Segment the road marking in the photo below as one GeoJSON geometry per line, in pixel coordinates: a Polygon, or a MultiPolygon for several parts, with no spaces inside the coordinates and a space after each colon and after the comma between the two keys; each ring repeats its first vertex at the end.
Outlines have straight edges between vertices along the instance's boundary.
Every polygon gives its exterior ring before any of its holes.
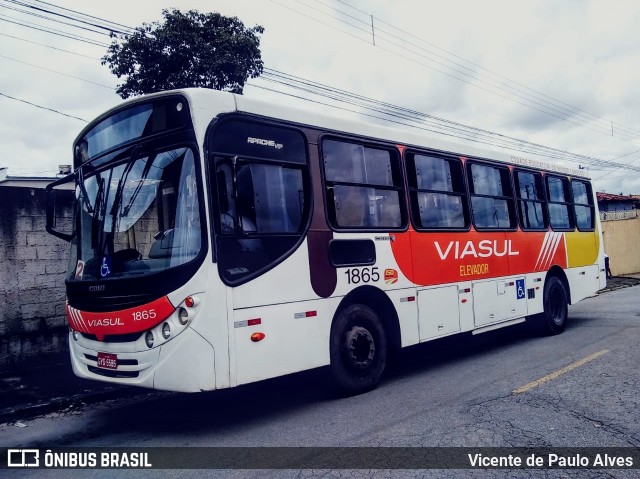
{"type": "Polygon", "coordinates": [[[609,350],[602,350],[600,351],[573,363],[565,367],[527,384],[512,391],[512,394],[520,394],[530,390],[544,383],[552,380],[600,357],[609,352],[609,350]]]}

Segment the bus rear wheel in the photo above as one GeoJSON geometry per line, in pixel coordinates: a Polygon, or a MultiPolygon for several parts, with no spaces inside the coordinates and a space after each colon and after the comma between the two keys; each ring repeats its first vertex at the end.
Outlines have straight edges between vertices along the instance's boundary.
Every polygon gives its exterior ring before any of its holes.
{"type": "Polygon", "coordinates": [[[552,276],[547,279],[544,289],[543,304],[544,309],[537,322],[540,332],[545,335],[557,335],[564,331],[568,314],[568,298],[566,289],[563,282],[557,276],[552,276]]]}
{"type": "Polygon", "coordinates": [[[374,388],[379,382],[385,369],[387,360],[387,338],[381,322],[374,310],[365,305],[355,304],[343,309],[336,317],[332,325],[330,340],[330,360],[332,376],[336,385],[343,394],[353,395],[365,392],[374,388]]]}

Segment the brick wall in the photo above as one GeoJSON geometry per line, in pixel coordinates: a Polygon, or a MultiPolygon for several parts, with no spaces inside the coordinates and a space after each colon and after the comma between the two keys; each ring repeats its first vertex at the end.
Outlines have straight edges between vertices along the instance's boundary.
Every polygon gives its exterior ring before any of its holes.
{"type": "MultiPolygon", "coordinates": [[[[66,353],[67,349],[67,332],[64,305],[65,298],[64,281],[68,260],[69,244],[47,233],[45,227],[45,193],[43,189],[0,185],[0,370],[8,369],[40,358],[44,354],[66,353]]],[[[73,192],[65,193],[62,209],[66,217],[65,221],[70,221],[73,192]]]]}

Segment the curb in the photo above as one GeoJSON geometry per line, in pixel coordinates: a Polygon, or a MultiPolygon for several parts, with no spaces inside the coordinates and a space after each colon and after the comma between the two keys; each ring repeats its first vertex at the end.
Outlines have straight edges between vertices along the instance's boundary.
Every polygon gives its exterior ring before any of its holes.
{"type": "Polygon", "coordinates": [[[609,292],[629,287],[632,287],[640,285],[640,280],[636,279],[630,279],[625,278],[624,282],[612,285],[606,287],[601,290],[599,290],[597,294],[600,294],[609,292]]]}

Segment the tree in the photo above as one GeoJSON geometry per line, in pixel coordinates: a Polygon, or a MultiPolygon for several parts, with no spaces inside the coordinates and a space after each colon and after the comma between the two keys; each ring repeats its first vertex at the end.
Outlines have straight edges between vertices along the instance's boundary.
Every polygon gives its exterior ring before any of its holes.
{"type": "Polygon", "coordinates": [[[249,29],[236,17],[228,17],[215,13],[204,14],[194,10],[183,13],[177,9],[165,10],[163,22],[144,23],[129,36],[114,39],[102,60],[118,78],[125,77],[124,83],[118,86],[116,91],[122,98],[169,89],[191,87],[203,87],[242,93],[244,85],[249,77],[256,78],[263,72],[263,65],[259,45],[264,28],[257,25],[249,29]]]}

